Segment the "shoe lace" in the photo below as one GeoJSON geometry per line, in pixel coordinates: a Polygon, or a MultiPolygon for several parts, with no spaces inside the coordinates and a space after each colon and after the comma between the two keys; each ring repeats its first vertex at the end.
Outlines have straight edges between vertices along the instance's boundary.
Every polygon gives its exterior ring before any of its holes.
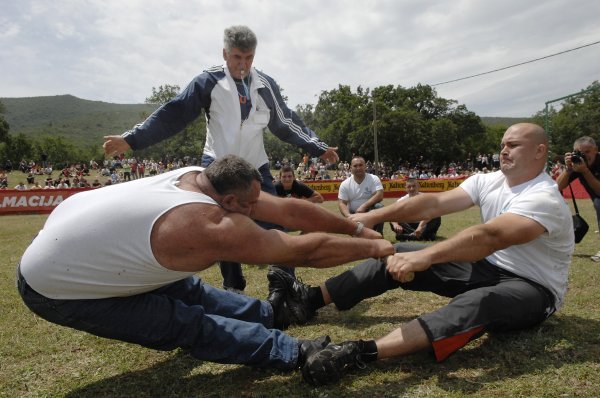
{"type": "Polygon", "coordinates": [[[364,369],[367,367],[366,363],[362,360],[360,352],[354,352],[356,349],[352,349],[347,355],[341,356],[336,359],[338,366],[343,369],[350,366],[355,366],[359,369],[364,369]]]}
{"type": "Polygon", "coordinates": [[[360,354],[357,354],[354,359],[354,362],[357,368],[363,370],[361,369],[365,369],[367,366],[365,362],[362,359],[360,354]]]}

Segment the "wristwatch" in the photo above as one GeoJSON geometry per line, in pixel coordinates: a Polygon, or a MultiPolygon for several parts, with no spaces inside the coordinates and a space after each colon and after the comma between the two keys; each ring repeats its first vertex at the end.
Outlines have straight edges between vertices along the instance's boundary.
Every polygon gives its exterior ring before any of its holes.
{"type": "Polygon", "coordinates": [[[357,226],[352,236],[356,237],[356,236],[360,235],[360,234],[364,228],[364,224],[362,222],[358,221],[357,222],[357,226]]]}

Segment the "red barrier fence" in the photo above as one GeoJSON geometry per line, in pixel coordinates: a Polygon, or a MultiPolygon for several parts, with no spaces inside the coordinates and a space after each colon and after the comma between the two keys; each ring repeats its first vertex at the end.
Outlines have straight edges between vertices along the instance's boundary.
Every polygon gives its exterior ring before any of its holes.
{"type": "MultiPolygon", "coordinates": [[[[577,178],[576,180],[575,180],[571,182],[571,186],[573,190],[573,193],[576,199],[589,199],[590,197],[589,195],[583,186],[579,181],[577,178]]],[[[562,193],[564,198],[569,199],[573,198],[572,197],[569,187],[565,188],[562,193]]]]}
{"type": "Polygon", "coordinates": [[[0,215],[27,213],[49,213],[59,204],[68,197],[79,192],[88,190],[91,188],[75,188],[71,189],[47,189],[25,190],[0,190],[0,215]]]}

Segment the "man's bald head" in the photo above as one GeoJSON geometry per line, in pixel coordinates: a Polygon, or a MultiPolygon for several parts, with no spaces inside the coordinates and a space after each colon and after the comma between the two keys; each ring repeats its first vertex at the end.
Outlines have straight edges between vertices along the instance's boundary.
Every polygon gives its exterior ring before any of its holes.
{"type": "Polygon", "coordinates": [[[547,134],[544,129],[540,126],[536,124],[532,123],[518,123],[509,127],[507,131],[513,130],[517,131],[521,134],[528,139],[532,140],[534,143],[548,145],[548,138],[547,134]]]}

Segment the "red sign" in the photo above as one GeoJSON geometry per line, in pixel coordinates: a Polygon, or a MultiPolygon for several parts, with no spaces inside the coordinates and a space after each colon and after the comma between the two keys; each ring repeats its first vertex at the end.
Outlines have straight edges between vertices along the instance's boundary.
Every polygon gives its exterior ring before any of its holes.
{"type": "Polygon", "coordinates": [[[12,190],[0,190],[0,215],[23,213],[49,213],[65,199],[70,196],[79,192],[88,190],[91,188],[75,188],[71,189],[60,189],[12,190]]]}

